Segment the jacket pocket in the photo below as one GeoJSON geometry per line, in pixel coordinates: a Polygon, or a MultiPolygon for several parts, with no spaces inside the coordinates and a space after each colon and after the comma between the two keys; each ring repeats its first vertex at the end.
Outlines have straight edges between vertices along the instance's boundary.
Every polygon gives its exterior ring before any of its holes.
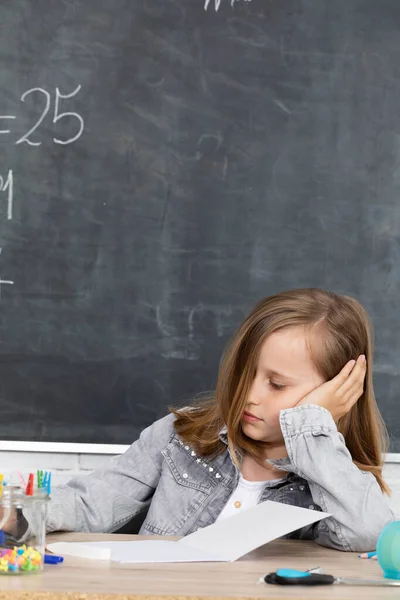
{"type": "Polygon", "coordinates": [[[177,483],[182,486],[198,490],[206,493],[210,492],[215,483],[210,473],[210,467],[207,462],[195,455],[194,451],[177,446],[173,441],[162,451],[165,461],[169,467],[174,478],[177,483]]]}
{"type": "Polygon", "coordinates": [[[164,459],[161,476],[156,490],[154,494],[148,514],[140,533],[145,534],[172,535],[185,535],[193,526],[208,500],[209,496],[215,485],[208,469],[187,451],[172,441],[162,452],[164,459]]]}

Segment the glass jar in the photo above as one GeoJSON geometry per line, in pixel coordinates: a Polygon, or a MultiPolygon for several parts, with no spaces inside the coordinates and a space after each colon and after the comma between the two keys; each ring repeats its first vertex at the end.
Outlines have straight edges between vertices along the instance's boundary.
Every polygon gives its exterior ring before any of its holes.
{"type": "Polygon", "coordinates": [[[49,500],[48,494],[43,490],[36,490],[33,496],[28,496],[20,486],[3,486],[0,501],[0,575],[10,575],[33,574],[41,571],[44,563],[47,507],[49,500]]]}

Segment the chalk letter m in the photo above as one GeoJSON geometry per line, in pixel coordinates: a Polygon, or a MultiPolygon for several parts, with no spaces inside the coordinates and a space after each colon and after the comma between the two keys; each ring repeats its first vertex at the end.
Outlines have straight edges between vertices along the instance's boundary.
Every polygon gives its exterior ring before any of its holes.
{"type": "MultiPolygon", "coordinates": [[[[222,0],[214,0],[215,6],[215,11],[218,11],[219,8],[222,0]]],[[[207,10],[209,5],[212,0],[205,0],[205,2],[204,9],[207,10]]]]}

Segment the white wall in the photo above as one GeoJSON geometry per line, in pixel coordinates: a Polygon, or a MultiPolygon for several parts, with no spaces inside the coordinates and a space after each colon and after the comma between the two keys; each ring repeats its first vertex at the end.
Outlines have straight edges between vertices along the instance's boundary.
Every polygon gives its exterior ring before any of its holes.
{"type": "MultiPolygon", "coordinates": [[[[87,474],[96,468],[105,466],[110,457],[110,447],[107,454],[50,452],[33,452],[9,450],[0,450],[0,472],[5,474],[5,481],[12,473],[17,485],[18,481],[14,471],[19,470],[25,477],[28,472],[35,472],[39,469],[52,471],[52,481],[53,485],[66,482],[73,476],[87,474]]],[[[400,455],[388,455],[384,470],[385,479],[392,490],[391,504],[397,519],[400,519],[400,455]]],[[[2,442],[0,448],[8,443],[2,442]]]]}

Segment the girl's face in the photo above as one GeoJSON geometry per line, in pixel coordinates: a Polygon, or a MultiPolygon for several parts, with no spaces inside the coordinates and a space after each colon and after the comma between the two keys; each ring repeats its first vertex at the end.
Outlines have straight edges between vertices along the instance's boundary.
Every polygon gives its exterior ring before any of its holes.
{"type": "Polygon", "coordinates": [[[310,355],[305,331],[303,327],[294,327],[275,332],[270,335],[262,346],[257,366],[256,374],[252,385],[242,419],[242,429],[247,436],[255,440],[264,441],[272,443],[281,443],[283,439],[279,422],[279,416],[280,410],[294,407],[302,398],[325,381],[318,373],[315,368],[310,355]]]}

